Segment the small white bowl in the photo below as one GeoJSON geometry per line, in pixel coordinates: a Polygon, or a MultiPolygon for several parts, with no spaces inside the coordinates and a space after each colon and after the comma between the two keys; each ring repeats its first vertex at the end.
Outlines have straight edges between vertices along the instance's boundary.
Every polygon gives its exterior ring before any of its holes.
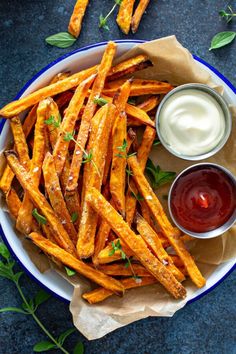
{"type": "Polygon", "coordinates": [[[181,85],[170,91],[163,99],[158,107],[156,114],[156,126],[157,132],[159,139],[164,147],[171,153],[176,156],[182,159],[187,160],[193,161],[206,159],[215,154],[222,149],[222,148],[226,143],[230,135],[232,127],[232,120],[231,113],[229,109],[228,104],[224,97],[218,93],[218,92],[206,85],[197,83],[191,83],[187,84],[181,85]],[[166,141],[162,135],[161,130],[161,124],[159,118],[163,109],[168,101],[170,97],[174,96],[177,93],[181,91],[186,91],[191,89],[198,90],[206,94],[211,96],[219,105],[223,111],[225,122],[225,129],[223,137],[215,147],[211,150],[203,154],[199,155],[187,155],[181,154],[172,146],[166,141]]]}

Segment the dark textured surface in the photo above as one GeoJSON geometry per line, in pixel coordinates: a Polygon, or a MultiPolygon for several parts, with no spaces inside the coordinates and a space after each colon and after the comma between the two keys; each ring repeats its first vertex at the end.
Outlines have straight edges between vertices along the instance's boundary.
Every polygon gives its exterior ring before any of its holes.
{"type": "MultiPolygon", "coordinates": [[[[200,353],[223,354],[236,354],[235,318],[236,314],[235,298],[236,294],[235,287],[236,274],[234,272],[217,288],[199,301],[187,306],[181,310],[172,318],[152,318],[143,320],[116,331],[100,340],[89,342],[78,333],[74,334],[66,345],[71,354],[74,343],[80,338],[85,343],[85,354],[126,354],[133,353],[148,354],[155,353],[162,354],[200,353]]],[[[53,0],[23,0],[0,0],[0,45],[1,49],[0,66],[0,79],[1,85],[0,106],[11,100],[17,92],[34,74],[51,61],[71,50],[71,48],[63,50],[45,45],[44,40],[48,35],[65,30],[75,1],[53,0]]],[[[218,10],[225,7],[228,2],[217,0],[178,0],[152,0],[148,10],[148,15],[144,16],[138,32],[135,36],[129,34],[128,38],[145,39],[152,39],[176,33],[178,40],[193,53],[204,59],[214,66],[236,85],[235,61],[236,49],[236,43],[215,52],[208,52],[211,38],[216,32],[231,29],[236,29],[236,21],[228,26],[218,16],[218,10]]],[[[24,354],[33,353],[32,347],[38,341],[46,338],[31,318],[18,314],[2,314],[0,325],[0,354],[24,354]]],[[[100,31],[97,27],[98,17],[101,12],[105,14],[114,2],[110,0],[91,0],[83,25],[83,29],[79,39],[72,49],[74,49],[103,40],[127,38],[118,29],[113,18],[109,21],[110,32],[100,31]]],[[[72,325],[68,305],[52,297],[39,311],[39,316],[54,335],[58,334],[72,325]]],[[[0,307],[20,305],[21,301],[14,286],[8,281],[0,278],[0,307]]],[[[34,293],[40,288],[31,279],[24,277],[22,282],[25,293],[29,295],[34,293]]],[[[232,0],[231,4],[236,6],[232,0]]]]}

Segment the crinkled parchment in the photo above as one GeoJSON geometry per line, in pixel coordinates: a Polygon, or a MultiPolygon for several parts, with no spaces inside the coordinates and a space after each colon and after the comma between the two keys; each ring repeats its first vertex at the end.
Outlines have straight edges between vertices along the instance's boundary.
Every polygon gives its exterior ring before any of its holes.
{"type": "MultiPolygon", "coordinates": [[[[112,296],[103,302],[96,305],[90,305],[81,298],[81,294],[95,287],[88,280],[79,276],[69,278],[53,265],[51,266],[74,286],[74,292],[70,307],[74,323],[78,330],[87,338],[91,340],[99,338],[116,329],[143,318],[150,316],[172,316],[178,310],[183,307],[196,291],[196,287],[189,279],[183,283],[187,290],[187,297],[183,300],[174,300],[159,284],[142,287],[128,291],[123,298],[112,296]]],[[[147,54],[155,65],[135,74],[136,77],[166,81],[176,85],[195,82],[216,86],[209,75],[193,58],[189,51],[178,42],[174,36],[171,36],[137,45],[116,61],[119,61],[141,53],[147,54]]],[[[190,242],[191,252],[197,261],[199,267],[206,279],[215,271],[220,263],[236,258],[236,225],[227,232],[221,236],[210,240],[195,240],[190,242]]],[[[232,106],[233,124],[232,133],[227,143],[221,151],[205,161],[215,162],[224,166],[236,175],[236,110],[232,106]]],[[[151,159],[163,169],[179,172],[191,164],[172,155],[160,145],[151,152],[151,159]]],[[[30,255],[36,265],[44,271],[41,266],[45,256],[36,252],[30,241],[25,240],[26,250],[30,255]]],[[[166,202],[160,196],[167,194],[169,187],[163,186],[157,192],[168,214],[166,202]]],[[[215,87],[220,90],[220,87],[215,87]]]]}

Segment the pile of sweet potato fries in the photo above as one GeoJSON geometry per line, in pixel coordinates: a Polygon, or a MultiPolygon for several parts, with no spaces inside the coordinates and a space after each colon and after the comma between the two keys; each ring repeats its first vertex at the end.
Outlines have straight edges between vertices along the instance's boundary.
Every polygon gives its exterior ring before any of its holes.
{"type": "MultiPolygon", "coordinates": [[[[135,0],[117,0],[116,3],[120,5],[119,10],[116,21],[121,30],[126,34],[128,34],[130,30],[130,26],[133,33],[137,32],[141,19],[150,1],[151,0],[139,0],[137,7],[134,12],[135,0]]],[[[78,38],[80,34],[84,15],[85,15],[86,9],[89,3],[89,0],[77,0],[77,1],[74,7],[73,12],[70,19],[68,27],[68,32],[75,37],[78,38]]]]}
{"type": "Polygon", "coordinates": [[[155,123],[151,118],[161,98],[173,88],[169,83],[152,80],[132,79],[123,78],[139,70],[152,66],[151,61],[144,55],[140,55],[112,66],[116,51],[116,44],[109,41],[100,64],[72,75],[68,73],[60,73],[46,86],[16,101],[10,103],[0,110],[0,115],[9,119],[14,141],[12,149],[4,152],[7,163],[0,181],[0,187],[5,196],[9,211],[16,222],[16,228],[28,237],[60,267],[66,266],[93,281],[101,287],[82,295],[90,303],[97,303],[114,294],[123,294],[126,289],[152,284],[160,282],[175,299],[186,297],[186,288],[181,284],[188,275],[197,287],[203,287],[206,282],[184,244],[188,238],[170,223],[158,198],[150,186],[144,174],[145,166],[156,136],[155,123]],[[141,142],[137,140],[136,129],[143,131],[141,142]],[[23,124],[18,115],[26,111],[23,124]],[[134,105],[131,101],[134,97],[140,101],[134,105]]]}

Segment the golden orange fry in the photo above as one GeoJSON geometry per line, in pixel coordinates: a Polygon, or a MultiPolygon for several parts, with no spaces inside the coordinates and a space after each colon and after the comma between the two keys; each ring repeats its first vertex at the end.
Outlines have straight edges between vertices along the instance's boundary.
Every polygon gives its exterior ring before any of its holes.
{"type": "Polygon", "coordinates": [[[110,176],[110,192],[116,208],[121,214],[125,218],[125,189],[126,175],[125,168],[126,170],[127,140],[127,126],[125,108],[129,96],[131,83],[128,79],[117,92],[114,98],[114,102],[117,111],[117,115],[112,132],[112,151],[113,149],[112,162],[110,176]]]}
{"type": "Polygon", "coordinates": [[[73,10],[73,12],[70,19],[68,27],[68,32],[75,37],[78,38],[80,34],[82,23],[83,18],[85,14],[86,9],[89,2],[89,0],[77,0],[73,10]]]}
{"type": "Polygon", "coordinates": [[[139,3],[133,15],[131,23],[131,28],[133,33],[136,33],[138,29],[141,19],[150,1],[151,0],[139,0],[139,3]]]}

